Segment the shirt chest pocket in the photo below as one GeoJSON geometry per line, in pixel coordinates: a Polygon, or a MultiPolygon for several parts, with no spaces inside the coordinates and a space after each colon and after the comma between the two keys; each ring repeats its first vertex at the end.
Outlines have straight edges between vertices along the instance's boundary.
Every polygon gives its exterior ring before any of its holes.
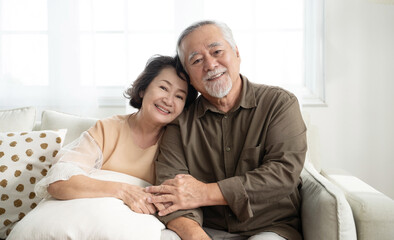
{"type": "Polygon", "coordinates": [[[261,150],[261,145],[255,147],[248,148],[244,148],[241,153],[238,162],[235,172],[235,175],[243,175],[245,172],[250,171],[257,168],[261,165],[261,159],[262,155],[261,150]]]}

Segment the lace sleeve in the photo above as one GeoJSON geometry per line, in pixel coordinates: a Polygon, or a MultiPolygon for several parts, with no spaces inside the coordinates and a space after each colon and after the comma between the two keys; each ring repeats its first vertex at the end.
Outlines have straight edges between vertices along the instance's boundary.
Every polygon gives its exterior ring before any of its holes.
{"type": "Polygon", "coordinates": [[[101,150],[93,138],[88,132],[84,132],[80,137],[60,150],[58,157],[58,162],[54,164],[48,172],[48,174],[37,183],[35,187],[35,191],[38,197],[44,198],[48,198],[52,196],[47,191],[47,187],[52,183],[61,180],[67,180],[75,175],[88,175],[95,170],[101,169],[103,162],[103,155],[101,150]]]}

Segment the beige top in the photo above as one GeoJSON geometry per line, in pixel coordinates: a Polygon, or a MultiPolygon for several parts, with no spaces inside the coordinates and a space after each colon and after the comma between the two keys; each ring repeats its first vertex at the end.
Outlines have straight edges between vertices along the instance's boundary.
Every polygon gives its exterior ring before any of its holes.
{"type": "Polygon", "coordinates": [[[100,120],[91,128],[87,131],[83,132],[80,137],[63,148],[56,157],[60,160],[50,168],[47,175],[38,182],[35,187],[36,195],[42,198],[48,198],[52,196],[47,192],[47,187],[52,183],[61,180],[67,180],[75,175],[83,175],[92,177],[97,170],[107,170],[122,173],[136,177],[152,184],[154,183],[155,179],[154,161],[158,150],[158,143],[145,149],[141,149],[134,141],[131,135],[131,130],[129,120],[133,115],[119,115],[100,120]]]}
{"type": "Polygon", "coordinates": [[[140,148],[134,141],[131,135],[131,130],[129,122],[131,115],[120,115],[98,121],[95,126],[89,129],[88,132],[93,138],[101,150],[103,155],[103,163],[101,169],[114,171],[124,173],[147,181],[153,184],[155,180],[154,167],[154,159],[156,155],[158,146],[157,143],[154,145],[145,149],[140,148]]]}

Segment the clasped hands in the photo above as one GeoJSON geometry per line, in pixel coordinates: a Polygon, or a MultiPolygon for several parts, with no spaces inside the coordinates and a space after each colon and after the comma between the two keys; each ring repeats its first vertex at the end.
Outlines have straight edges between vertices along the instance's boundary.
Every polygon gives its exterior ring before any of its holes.
{"type": "Polygon", "coordinates": [[[158,216],[164,216],[178,210],[185,209],[191,209],[203,206],[206,200],[207,192],[207,186],[204,182],[199,181],[190,175],[182,174],[177,174],[175,178],[164,181],[160,186],[154,186],[146,187],[144,191],[151,194],[151,196],[147,198],[148,203],[153,204],[158,211],[158,216]]]}

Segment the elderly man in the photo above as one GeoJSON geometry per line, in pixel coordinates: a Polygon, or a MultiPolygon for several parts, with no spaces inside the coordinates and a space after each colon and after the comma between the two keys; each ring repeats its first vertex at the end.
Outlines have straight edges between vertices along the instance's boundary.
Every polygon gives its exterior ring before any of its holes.
{"type": "MultiPolygon", "coordinates": [[[[161,142],[160,151],[156,164],[157,183],[162,185],[147,188],[145,191],[158,194],[147,200],[160,206],[158,215],[168,228],[175,232],[183,239],[302,239],[300,216],[301,200],[299,190],[301,186],[300,173],[302,169],[307,148],[306,139],[306,128],[301,115],[297,98],[291,93],[278,87],[255,84],[240,74],[240,56],[230,29],[223,23],[211,21],[197,22],[183,31],[178,40],[177,52],[184,68],[189,75],[191,84],[202,94],[174,123],[168,126],[161,142]]],[[[171,235],[169,230],[161,239],[166,239],[171,235]]]]}

